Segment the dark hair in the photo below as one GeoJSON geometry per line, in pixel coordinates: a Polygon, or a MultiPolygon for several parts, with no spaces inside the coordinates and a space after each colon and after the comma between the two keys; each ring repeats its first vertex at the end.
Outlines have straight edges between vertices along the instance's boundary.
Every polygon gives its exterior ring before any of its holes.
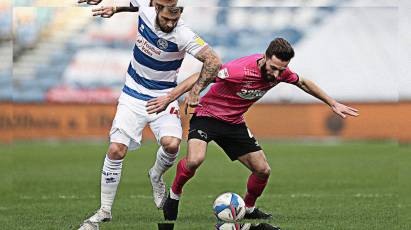
{"type": "Polygon", "coordinates": [[[170,12],[173,15],[177,14],[181,14],[183,12],[184,8],[185,7],[169,6],[164,6],[158,5],[157,7],[158,11],[162,11],[163,9],[167,9],[169,13],[170,12]]]}
{"type": "Polygon", "coordinates": [[[282,38],[277,38],[272,41],[267,49],[265,55],[266,53],[267,58],[271,58],[274,55],[279,59],[283,61],[287,61],[291,60],[294,56],[295,54],[293,49],[290,43],[286,40],[282,38]]]}

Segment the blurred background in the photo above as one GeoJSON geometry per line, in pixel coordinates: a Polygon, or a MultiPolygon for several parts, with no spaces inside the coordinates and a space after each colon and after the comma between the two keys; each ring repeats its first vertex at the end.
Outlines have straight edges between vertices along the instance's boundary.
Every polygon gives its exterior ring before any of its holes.
{"type": "MultiPolygon", "coordinates": [[[[289,66],[302,76],[315,81],[334,98],[361,110],[360,118],[342,120],[332,114],[328,107],[293,86],[282,84],[270,91],[247,114],[247,122],[257,137],[271,139],[313,138],[320,139],[400,140],[407,142],[411,140],[411,129],[409,119],[411,112],[411,85],[409,69],[411,65],[411,36],[409,31],[411,18],[410,3],[390,0],[293,0],[287,1],[267,0],[263,1],[239,0],[181,0],[180,3],[186,7],[183,18],[187,24],[215,49],[225,62],[254,53],[263,53],[271,40],[279,36],[287,39],[295,46],[296,56],[289,66]]],[[[137,13],[120,13],[109,19],[91,17],[91,7],[78,6],[75,1],[8,0],[0,2],[0,102],[0,140],[4,142],[21,139],[68,138],[105,138],[111,125],[117,99],[123,86],[126,70],[131,57],[136,31],[137,13]]],[[[178,82],[201,68],[200,63],[188,55],[179,73],[178,82]]],[[[129,5],[126,1],[115,1],[116,5],[129,5]]],[[[102,5],[112,5],[114,1],[103,1],[102,5]]],[[[149,132],[144,132],[147,138],[153,138],[149,132]]]]}

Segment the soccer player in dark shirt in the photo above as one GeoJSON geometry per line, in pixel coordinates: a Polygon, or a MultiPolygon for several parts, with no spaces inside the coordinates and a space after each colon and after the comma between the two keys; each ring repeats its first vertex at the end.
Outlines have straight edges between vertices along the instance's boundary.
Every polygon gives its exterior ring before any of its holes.
{"type": "Polygon", "coordinates": [[[187,156],[179,161],[175,178],[168,197],[163,208],[165,220],[176,220],[179,200],[182,194],[182,189],[186,182],[194,176],[196,170],[205,159],[207,146],[210,141],[215,141],[233,161],[238,160],[246,166],[252,172],[248,179],[247,190],[244,199],[246,206],[246,219],[269,219],[272,215],[255,208],[256,199],[260,197],[268,181],[271,170],[263,151],[245,124],[243,115],[249,108],[253,104],[269,90],[282,82],[295,85],[330,106],[333,112],[344,118],[348,116],[358,116],[358,110],[340,103],[329,96],[313,82],[300,76],[287,67],[294,55],[294,51],[291,45],[285,39],[277,38],[270,43],[265,54],[256,54],[234,60],[223,65],[215,79],[215,83],[205,95],[197,103],[199,90],[197,75],[193,75],[181,83],[168,95],[151,100],[147,105],[147,111],[152,114],[163,110],[170,102],[169,98],[176,98],[191,89],[190,95],[186,103],[191,106],[196,106],[194,114],[190,121],[190,125],[188,137],[188,151],[187,156]]]}

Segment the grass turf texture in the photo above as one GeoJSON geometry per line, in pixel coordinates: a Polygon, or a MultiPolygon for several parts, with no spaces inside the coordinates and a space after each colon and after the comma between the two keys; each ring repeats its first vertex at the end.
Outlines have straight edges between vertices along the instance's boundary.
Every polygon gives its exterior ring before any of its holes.
{"type": "MultiPolygon", "coordinates": [[[[286,229],[410,229],[410,170],[411,152],[409,146],[398,147],[396,143],[342,143],[336,144],[264,142],[262,144],[272,169],[270,181],[263,195],[256,204],[263,209],[273,213],[274,219],[268,222],[286,229]]],[[[36,142],[15,144],[11,146],[0,146],[1,181],[0,216],[1,229],[76,229],[83,220],[92,214],[99,207],[100,175],[106,144],[78,142],[58,143],[44,143],[36,142]]],[[[238,162],[231,162],[217,146],[210,144],[206,160],[193,179],[186,185],[180,207],[179,219],[174,229],[212,229],[216,222],[211,210],[212,203],[216,196],[226,191],[236,192],[243,196],[249,171],[238,162]]],[[[156,229],[156,222],[162,222],[162,212],[156,209],[151,197],[151,189],[147,175],[148,170],[154,161],[157,147],[154,143],[145,143],[140,150],[129,153],[125,160],[121,182],[113,210],[113,222],[100,224],[100,229],[156,229]]],[[[175,173],[175,166],[165,175],[165,180],[169,186],[175,173]]],[[[183,146],[181,156],[185,155],[185,146],[183,146]]]]}

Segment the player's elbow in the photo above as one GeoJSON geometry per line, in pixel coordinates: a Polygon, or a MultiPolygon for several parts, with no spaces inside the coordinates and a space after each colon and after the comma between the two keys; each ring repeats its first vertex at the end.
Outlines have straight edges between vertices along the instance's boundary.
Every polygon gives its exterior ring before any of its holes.
{"type": "Polygon", "coordinates": [[[221,69],[222,63],[218,60],[213,60],[208,63],[205,63],[208,77],[207,81],[210,82],[214,81],[214,80],[217,76],[220,69],[221,69]]]}
{"type": "Polygon", "coordinates": [[[215,54],[213,55],[211,55],[204,64],[205,65],[206,65],[209,70],[215,74],[212,75],[217,75],[217,74],[220,69],[222,65],[222,63],[219,57],[215,54]]]}
{"type": "Polygon", "coordinates": [[[221,68],[222,66],[222,63],[219,57],[217,55],[214,60],[213,58],[213,60],[212,64],[216,73],[216,75],[221,68]]]}

